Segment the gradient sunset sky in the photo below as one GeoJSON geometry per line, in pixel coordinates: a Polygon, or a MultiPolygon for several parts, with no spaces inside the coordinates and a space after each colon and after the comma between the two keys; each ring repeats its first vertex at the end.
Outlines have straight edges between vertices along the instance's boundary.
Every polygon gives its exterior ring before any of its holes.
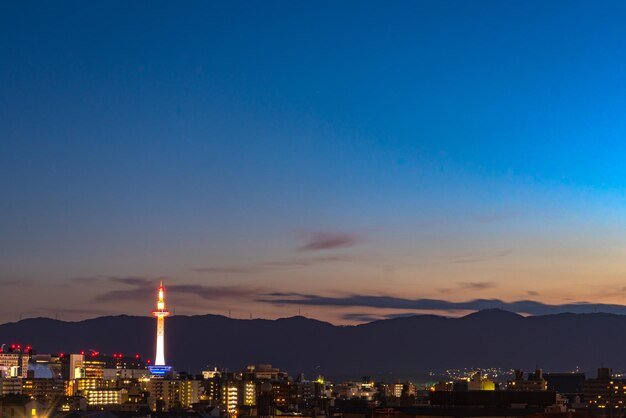
{"type": "Polygon", "coordinates": [[[164,279],[170,306],[178,314],[229,314],[237,318],[274,318],[301,314],[343,325],[419,312],[458,315],[487,307],[500,307],[525,314],[600,311],[626,313],[626,74],[626,3],[622,1],[274,1],[218,2],[7,1],[0,3],[0,323],[38,315],[70,320],[113,314],[149,315],[158,281],[164,279]]]}

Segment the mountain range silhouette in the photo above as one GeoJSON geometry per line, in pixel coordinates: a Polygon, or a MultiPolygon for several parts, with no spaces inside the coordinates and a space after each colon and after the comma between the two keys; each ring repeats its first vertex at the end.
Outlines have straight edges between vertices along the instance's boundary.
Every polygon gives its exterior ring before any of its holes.
{"type": "MultiPolygon", "coordinates": [[[[433,370],[460,368],[492,367],[533,369],[537,366],[549,371],[593,370],[601,365],[621,370],[626,366],[622,348],[626,346],[626,316],[602,313],[582,314],[562,314],[526,317],[510,312],[495,309],[481,311],[457,318],[429,315],[421,315],[376,321],[354,326],[340,326],[299,316],[274,320],[254,319],[233,319],[216,315],[188,316],[173,316],[166,321],[166,360],[178,370],[196,372],[212,366],[238,370],[249,364],[269,363],[295,374],[301,371],[308,375],[343,376],[410,376],[433,370]]],[[[40,353],[77,352],[93,349],[103,353],[139,353],[145,358],[153,358],[156,323],[153,318],[120,315],[70,322],[44,318],[36,318],[0,325],[0,343],[31,345],[40,353]]]]}

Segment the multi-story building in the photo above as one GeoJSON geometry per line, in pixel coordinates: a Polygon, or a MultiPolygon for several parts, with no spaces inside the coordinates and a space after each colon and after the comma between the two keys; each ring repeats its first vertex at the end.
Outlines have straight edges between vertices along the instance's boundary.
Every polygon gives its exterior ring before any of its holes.
{"type": "Polygon", "coordinates": [[[375,383],[368,378],[363,378],[362,382],[354,382],[350,381],[339,384],[334,388],[336,396],[343,399],[359,399],[367,401],[372,401],[374,397],[378,392],[375,383]]]}
{"type": "Polygon", "coordinates": [[[65,386],[65,391],[67,396],[86,396],[87,391],[95,389],[101,389],[116,388],[116,381],[107,380],[99,378],[80,378],[82,379],[67,380],[65,386]]]}
{"type": "Polygon", "coordinates": [[[272,383],[272,391],[273,401],[274,405],[279,406],[284,406],[292,403],[294,392],[296,391],[292,390],[295,389],[289,381],[277,381],[272,383]]]}
{"type": "Polygon", "coordinates": [[[37,399],[46,403],[49,404],[54,402],[65,395],[65,386],[64,381],[51,378],[28,378],[23,380],[22,393],[29,396],[33,399],[37,399]]]}
{"type": "Polygon", "coordinates": [[[202,391],[201,381],[192,379],[184,380],[178,380],[154,378],[155,379],[147,379],[141,382],[144,390],[149,393],[150,403],[154,410],[161,410],[166,411],[176,407],[188,408],[192,405],[199,402],[202,391]]]}
{"type": "Polygon", "coordinates": [[[405,384],[405,388],[404,388],[406,395],[410,396],[414,396],[418,395],[418,390],[417,386],[413,383],[409,381],[405,384]]]}
{"type": "Polygon", "coordinates": [[[180,389],[179,382],[175,380],[165,379],[150,379],[143,382],[144,388],[150,395],[149,403],[152,410],[161,411],[166,411],[179,404],[179,398],[178,394],[180,389]]]}
{"type": "Polygon", "coordinates": [[[67,362],[67,370],[65,374],[67,378],[71,380],[75,379],[86,378],[86,374],[84,362],[84,355],[80,354],[69,354],[67,362]]]}
{"type": "Polygon", "coordinates": [[[90,407],[100,407],[108,405],[120,405],[128,401],[128,391],[125,389],[92,389],[88,390],[86,395],[87,403],[90,407]]]}
{"type": "Polygon", "coordinates": [[[138,410],[141,407],[148,407],[150,397],[150,393],[144,390],[138,382],[134,382],[136,384],[126,385],[123,387],[128,390],[128,404],[135,405],[134,410],[138,410]]]}
{"type": "Polygon", "coordinates": [[[0,395],[19,394],[23,394],[23,379],[18,377],[9,377],[7,378],[0,378],[0,395]]]}
{"type": "Polygon", "coordinates": [[[283,380],[288,380],[289,378],[287,373],[279,369],[274,367],[270,364],[259,364],[257,365],[249,365],[246,369],[242,374],[243,379],[248,380],[268,380],[272,381],[283,380]]]}
{"type": "Polygon", "coordinates": [[[27,378],[29,354],[18,352],[0,352],[0,378],[9,377],[16,377],[27,378]]]}
{"type": "Polygon", "coordinates": [[[315,387],[316,383],[309,381],[305,379],[304,374],[300,373],[293,384],[294,384],[298,402],[307,402],[315,397],[315,387]]]}
{"type": "Polygon", "coordinates": [[[219,370],[219,369],[215,367],[211,370],[206,370],[202,371],[203,380],[204,379],[213,379],[221,376],[221,370],[219,370]]]}
{"type": "Polygon", "coordinates": [[[402,397],[404,386],[404,384],[398,382],[391,385],[391,390],[392,396],[397,398],[402,397]]]}
{"type": "Polygon", "coordinates": [[[198,403],[200,399],[201,389],[200,381],[196,380],[180,380],[179,398],[179,402],[180,406],[184,408],[190,408],[193,404],[198,403]]]}
{"type": "Polygon", "coordinates": [[[55,356],[50,354],[33,354],[30,356],[28,377],[37,378],[46,378],[63,379],[62,367],[62,362],[59,356],[55,356]]]}
{"type": "Polygon", "coordinates": [[[570,396],[582,396],[583,386],[586,379],[585,373],[547,373],[543,375],[547,382],[548,390],[553,391],[570,396]]]}
{"type": "Polygon", "coordinates": [[[231,381],[223,382],[221,389],[221,402],[222,407],[228,414],[232,414],[236,412],[239,398],[238,396],[239,392],[237,382],[231,381]]]}
{"type": "Polygon", "coordinates": [[[599,368],[597,378],[593,379],[587,379],[583,385],[583,397],[588,406],[592,408],[610,409],[612,414],[617,412],[621,416],[626,408],[626,380],[622,379],[615,379],[612,375],[611,369],[605,368],[599,368]]]}
{"type": "Polygon", "coordinates": [[[117,369],[105,368],[103,371],[103,378],[107,380],[132,379],[145,379],[150,377],[150,373],[148,369],[125,369],[121,368],[117,369]]]}
{"type": "Polygon", "coordinates": [[[87,402],[85,398],[81,396],[66,396],[61,403],[57,404],[57,409],[59,412],[82,411],[87,410],[87,402]]]}
{"type": "Polygon", "coordinates": [[[95,357],[85,358],[83,361],[84,377],[88,379],[104,379],[104,369],[106,365],[105,361],[99,358],[95,357]]]}
{"type": "Polygon", "coordinates": [[[546,391],[548,388],[548,382],[544,379],[542,370],[538,369],[533,373],[529,374],[527,379],[524,379],[524,374],[522,370],[518,369],[514,371],[514,379],[508,382],[507,383],[507,389],[515,391],[546,391]]]}
{"type": "Polygon", "coordinates": [[[320,375],[316,380],[312,382],[313,396],[315,398],[322,399],[331,397],[333,391],[333,387],[332,383],[326,381],[323,376],[320,375]]]}
{"type": "Polygon", "coordinates": [[[255,381],[243,381],[241,387],[242,385],[241,395],[242,393],[242,398],[240,401],[240,403],[247,406],[251,406],[256,405],[257,397],[257,385],[255,381]]]}
{"type": "Polygon", "coordinates": [[[491,391],[495,390],[495,383],[486,376],[479,372],[475,372],[467,381],[467,391],[491,391]]]}
{"type": "Polygon", "coordinates": [[[431,391],[452,391],[454,387],[454,382],[448,381],[439,381],[431,387],[431,391]]]}
{"type": "Polygon", "coordinates": [[[221,387],[221,379],[219,376],[215,376],[207,379],[205,378],[200,385],[204,388],[201,394],[201,400],[207,402],[211,404],[218,404],[221,398],[221,393],[220,389],[221,387]]]}

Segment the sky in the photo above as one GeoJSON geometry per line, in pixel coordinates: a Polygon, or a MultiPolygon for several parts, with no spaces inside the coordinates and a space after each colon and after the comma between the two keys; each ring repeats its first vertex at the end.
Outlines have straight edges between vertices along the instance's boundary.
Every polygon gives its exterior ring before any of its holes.
{"type": "Polygon", "coordinates": [[[231,1],[227,2],[7,1],[0,3],[0,323],[38,315],[70,320],[117,314],[150,315],[160,279],[166,284],[169,306],[178,314],[220,314],[240,318],[276,318],[300,314],[342,325],[420,313],[457,316],[492,306],[527,315],[602,311],[626,314],[626,3],[618,1],[345,1],[231,1]]]}

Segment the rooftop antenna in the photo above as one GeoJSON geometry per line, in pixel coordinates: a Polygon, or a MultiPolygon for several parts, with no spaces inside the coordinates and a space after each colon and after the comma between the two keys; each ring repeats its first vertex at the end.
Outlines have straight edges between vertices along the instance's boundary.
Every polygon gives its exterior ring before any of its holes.
{"type": "Polygon", "coordinates": [[[231,318],[231,309],[229,309],[228,312],[228,317],[231,318]]]}

